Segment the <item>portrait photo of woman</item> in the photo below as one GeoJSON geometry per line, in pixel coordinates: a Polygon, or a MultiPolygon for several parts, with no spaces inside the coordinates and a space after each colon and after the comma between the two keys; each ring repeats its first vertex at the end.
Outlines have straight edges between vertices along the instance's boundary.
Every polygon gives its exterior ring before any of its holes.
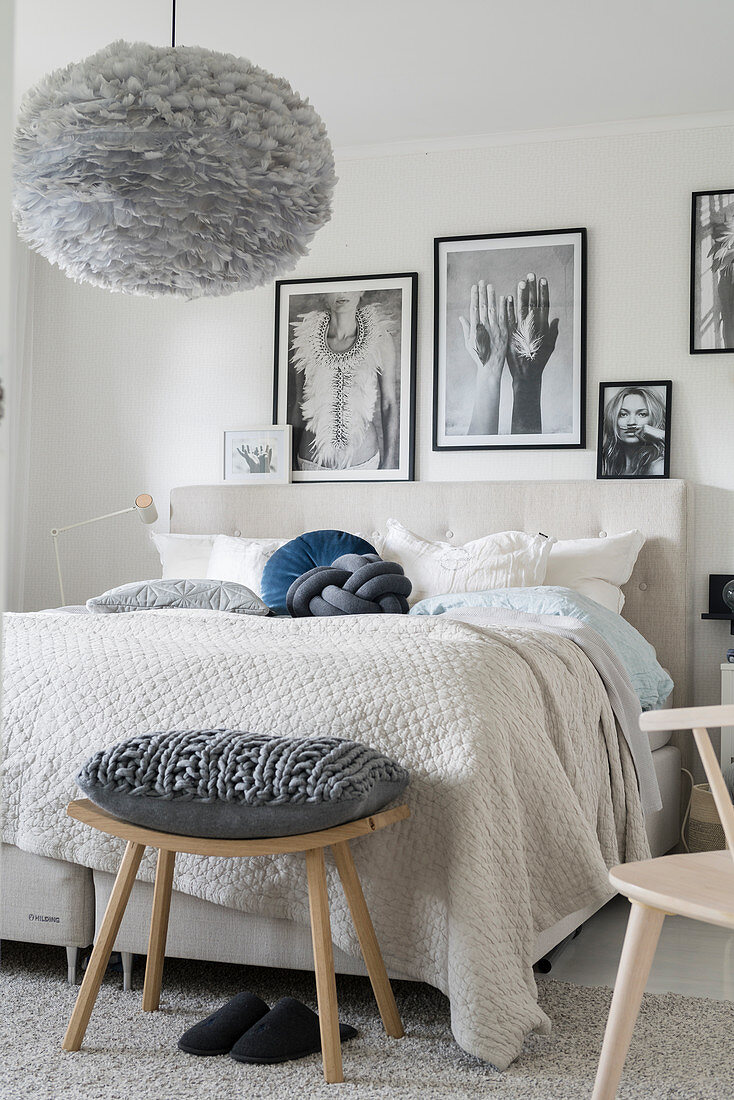
{"type": "Polygon", "coordinates": [[[279,282],[276,312],[276,389],[274,419],[284,418],[293,428],[292,480],[408,480],[412,475],[413,314],[413,276],[375,277],[352,280],[316,280],[309,283],[279,282]],[[404,285],[389,285],[396,279],[404,285]]]}
{"type": "Polygon", "coordinates": [[[672,383],[668,381],[637,383],[600,383],[600,392],[597,478],[669,478],[670,460],[670,406],[672,383]]]}

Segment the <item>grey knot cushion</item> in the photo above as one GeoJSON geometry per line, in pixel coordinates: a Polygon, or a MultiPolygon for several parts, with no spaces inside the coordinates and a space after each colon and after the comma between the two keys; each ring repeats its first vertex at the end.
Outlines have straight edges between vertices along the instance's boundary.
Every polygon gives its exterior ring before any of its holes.
{"type": "Polygon", "coordinates": [[[150,829],[200,837],[240,839],[292,835],[333,827],[374,813],[404,792],[409,780],[408,771],[373,748],[352,741],[335,738],[285,738],[220,729],[150,733],[125,740],[90,757],[76,778],[80,788],[93,802],[115,816],[150,829]]]}
{"type": "Polygon", "coordinates": [[[248,588],[238,583],[218,580],[198,579],[156,579],[126,583],[88,600],[86,606],[90,612],[99,614],[119,613],[157,609],[173,609],[214,610],[232,613],[267,616],[271,613],[266,604],[248,588]]]}
{"type": "Polygon", "coordinates": [[[294,617],[388,613],[407,614],[409,609],[407,598],[413,587],[399,563],[384,561],[375,553],[355,554],[351,553],[340,556],[330,566],[311,568],[289,586],[286,598],[287,611],[294,617]]]}

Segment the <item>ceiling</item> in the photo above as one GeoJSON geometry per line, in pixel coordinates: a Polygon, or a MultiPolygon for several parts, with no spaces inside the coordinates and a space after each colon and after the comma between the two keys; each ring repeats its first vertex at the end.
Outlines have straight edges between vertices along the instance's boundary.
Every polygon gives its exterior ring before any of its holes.
{"type": "MultiPolygon", "coordinates": [[[[177,0],[177,42],[236,53],[285,78],[301,93],[308,96],[324,119],[336,148],[363,147],[409,141],[433,142],[466,136],[502,134],[664,116],[734,110],[731,76],[734,11],[732,0],[515,0],[514,4],[487,0],[300,0],[177,0]]],[[[170,40],[171,0],[125,0],[121,5],[95,0],[16,0],[16,86],[18,94],[46,72],[81,57],[120,37],[166,45],[170,40]]]]}

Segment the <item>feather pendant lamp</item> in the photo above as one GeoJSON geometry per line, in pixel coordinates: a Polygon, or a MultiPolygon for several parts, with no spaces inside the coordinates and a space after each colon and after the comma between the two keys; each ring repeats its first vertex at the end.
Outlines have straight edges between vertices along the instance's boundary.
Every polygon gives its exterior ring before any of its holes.
{"type": "Polygon", "coordinates": [[[164,47],[118,41],[83,60],[51,73],[26,93],[20,109],[15,138],[13,213],[21,239],[75,280],[130,294],[192,298],[223,295],[261,285],[293,269],[316,233],[329,219],[336,177],[332,150],[324,124],[312,106],[294,92],[288,83],[240,58],[196,47],[164,47]]]}

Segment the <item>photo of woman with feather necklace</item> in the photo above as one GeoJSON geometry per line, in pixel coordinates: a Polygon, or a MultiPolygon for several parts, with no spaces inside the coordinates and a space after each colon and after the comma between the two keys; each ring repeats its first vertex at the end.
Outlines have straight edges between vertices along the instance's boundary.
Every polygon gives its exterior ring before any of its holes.
{"type": "Polygon", "coordinates": [[[294,451],[298,470],[319,471],[397,469],[399,462],[399,412],[396,375],[397,357],[389,323],[377,305],[361,305],[362,292],[343,290],[323,295],[323,309],[308,312],[292,323],[292,366],[294,374],[294,394],[291,412],[294,434],[294,451]]]}
{"type": "Polygon", "coordinates": [[[398,481],[414,479],[415,380],[418,274],[405,272],[276,281],[275,314],[273,420],[292,427],[292,481],[398,481]]]}

